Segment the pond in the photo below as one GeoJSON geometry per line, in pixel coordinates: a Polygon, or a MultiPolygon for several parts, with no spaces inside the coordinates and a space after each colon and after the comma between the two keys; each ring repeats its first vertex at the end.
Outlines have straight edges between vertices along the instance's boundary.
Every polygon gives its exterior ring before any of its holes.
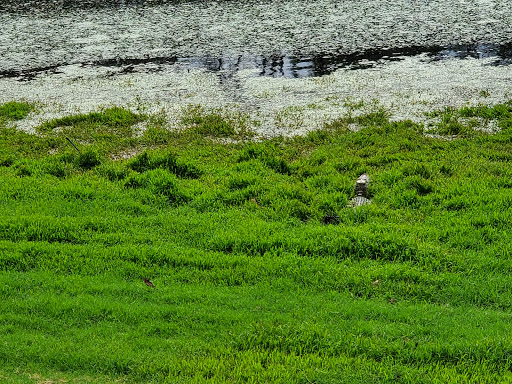
{"type": "Polygon", "coordinates": [[[425,0],[318,0],[230,1],[54,0],[3,1],[0,5],[0,101],[22,98],[43,103],[42,111],[23,127],[27,129],[45,119],[75,111],[83,112],[112,104],[166,113],[171,121],[181,107],[192,104],[243,111],[259,122],[257,126],[262,134],[301,134],[345,113],[348,108],[362,101],[370,105],[378,104],[388,108],[395,118],[421,119],[425,110],[448,105],[455,106],[467,103],[493,103],[512,98],[512,12],[506,0],[455,1],[425,0]]]}

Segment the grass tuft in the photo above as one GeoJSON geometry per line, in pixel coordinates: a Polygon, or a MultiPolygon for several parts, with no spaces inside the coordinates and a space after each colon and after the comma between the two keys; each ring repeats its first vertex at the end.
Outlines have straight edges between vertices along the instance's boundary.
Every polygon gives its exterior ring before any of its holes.
{"type": "Polygon", "coordinates": [[[128,164],[129,168],[141,173],[159,168],[165,169],[179,177],[190,178],[198,178],[201,173],[195,166],[183,163],[179,161],[173,152],[167,150],[163,152],[155,151],[145,151],[133,158],[128,164]]]}
{"type": "Polygon", "coordinates": [[[19,120],[23,119],[31,112],[35,109],[33,104],[31,104],[24,102],[19,102],[11,101],[13,102],[8,102],[0,105],[0,120],[4,119],[13,120],[19,120]]]}
{"type": "Polygon", "coordinates": [[[98,151],[91,148],[87,148],[87,149],[78,155],[76,159],[76,165],[81,168],[86,170],[91,169],[98,166],[102,163],[102,158],[98,151]]]}

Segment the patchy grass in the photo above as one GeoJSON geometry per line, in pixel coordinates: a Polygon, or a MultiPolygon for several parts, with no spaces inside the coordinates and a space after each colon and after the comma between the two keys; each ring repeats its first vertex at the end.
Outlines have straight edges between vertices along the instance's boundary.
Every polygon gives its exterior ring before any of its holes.
{"type": "Polygon", "coordinates": [[[166,131],[164,123],[148,118],[148,129],[140,135],[121,136],[135,121],[128,117],[117,124],[94,116],[75,120],[64,135],[62,122],[38,137],[2,127],[0,146],[0,381],[22,383],[66,380],[70,382],[213,383],[239,382],[306,383],[494,383],[511,381],[512,239],[511,156],[510,103],[496,106],[468,108],[449,113],[466,118],[488,119],[503,128],[496,134],[461,135],[450,141],[425,137],[422,126],[407,121],[392,122],[379,110],[356,119],[361,128],[357,133],[344,128],[353,121],[340,120],[322,130],[301,137],[253,142],[238,140],[220,143],[213,129],[201,134],[193,124],[210,124],[199,120],[180,132],[166,131]],[[354,194],[354,181],[362,173],[369,173],[371,205],[354,208],[346,206],[354,194]],[[139,150],[131,159],[113,161],[110,156],[130,148],[139,150]],[[64,138],[75,128],[80,154],[64,138]],[[148,287],[142,279],[150,279],[156,287],[148,287]],[[78,142],[79,134],[94,138],[78,142]]]}
{"type": "Polygon", "coordinates": [[[110,129],[114,132],[120,132],[115,130],[132,126],[134,124],[142,120],[142,116],[135,114],[128,110],[117,107],[112,107],[99,112],[93,112],[86,114],[74,115],[52,120],[45,123],[38,127],[38,132],[49,132],[60,127],[74,127],[78,126],[79,128],[90,127],[101,128],[107,131],[110,129]]]}
{"type": "Polygon", "coordinates": [[[14,102],[8,102],[4,104],[0,105],[0,120],[4,119],[11,120],[20,120],[24,118],[31,112],[35,109],[33,104],[28,103],[24,102],[18,102],[12,101],[14,102]]]}
{"type": "Polygon", "coordinates": [[[147,117],[139,114],[136,114],[126,109],[117,107],[113,107],[96,112],[85,114],[74,115],[48,121],[36,128],[37,132],[47,139],[53,139],[60,146],[69,146],[68,139],[72,141],[77,146],[94,144],[97,149],[105,154],[119,150],[134,147],[137,141],[135,139],[138,132],[134,129],[135,125],[147,119],[147,117]]]}
{"type": "Polygon", "coordinates": [[[215,138],[226,138],[245,139],[255,136],[250,127],[250,122],[248,117],[240,113],[225,113],[220,110],[215,110],[209,111],[199,105],[191,105],[184,110],[183,115],[181,119],[181,123],[192,132],[203,136],[207,136],[215,138]]]}
{"type": "Polygon", "coordinates": [[[430,132],[448,136],[466,137],[480,134],[493,133],[493,130],[507,130],[512,128],[512,102],[492,106],[484,105],[465,107],[460,109],[448,108],[430,113],[429,116],[439,119],[437,123],[430,127],[430,132]],[[495,122],[494,127],[489,129],[489,122],[495,122]]]}

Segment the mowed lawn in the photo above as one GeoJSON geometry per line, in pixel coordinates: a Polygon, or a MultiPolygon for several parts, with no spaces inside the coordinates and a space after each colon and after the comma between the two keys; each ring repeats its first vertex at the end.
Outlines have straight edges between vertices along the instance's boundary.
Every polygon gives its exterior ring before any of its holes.
{"type": "Polygon", "coordinates": [[[409,121],[391,122],[384,109],[335,121],[304,137],[262,139],[254,136],[248,119],[194,106],[183,112],[181,132],[167,130],[163,116],[147,116],[116,107],[45,122],[33,136],[15,129],[16,123],[38,108],[23,101],[0,105],[0,382],[11,383],[482,383],[512,383],[512,103],[432,112],[436,123],[428,129],[409,121]],[[355,181],[363,173],[370,175],[369,205],[350,207],[355,181]],[[480,128],[495,127],[491,133],[480,128]]]}

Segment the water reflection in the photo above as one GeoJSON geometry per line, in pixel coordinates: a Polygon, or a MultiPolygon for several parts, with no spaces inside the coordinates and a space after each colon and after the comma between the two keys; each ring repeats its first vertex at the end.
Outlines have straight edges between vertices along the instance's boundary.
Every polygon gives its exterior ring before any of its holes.
{"type": "Polygon", "coordinates": [[[473,45],[459,45],[447,48],[440,51],[434,56],[434,59],[439,60],[457,58],[461,59],[470,58],[481,59],[496,58],[491,64],[498,65],[507,65],[512,63],[512,43],[501,45],[485,43],[478,43],[473,45]]]}
{"type": "Polygon", "coordinates": [[[136,72],[157,72],[167,68],[171,65],[183,70],[200,69],[221,73],[223,77],[231,77],[232,73],[246,69],[258,69],[261,76],[292,78],[317,77],[329,74],[338,69],[345,68],[353,70],[374,68],[392,61],[399,61],[407,57],[423,54],[425,61],[435,61],[453,59],[492,59],[486,64],[499,66],[512,64],[512,43],[501,45],[485,43],[478,43],[470,45],[460,45],[448,47],[411,47],[395,49],[375,49],[358,53],[334,55],[324,54],[303,56],[297,55],[268,56],[254,55],[231,57],[164,57],[118,58],[98,60],[82,63],[67,63],[25,70],[16,70],[0,71],[0,78],[13,77],[23,81],[29,81],[44,73],[59,73],[59,68],[72,64],[79,64],[83,67],[109,67],[117,69],[111,75],[136,72]]]}

